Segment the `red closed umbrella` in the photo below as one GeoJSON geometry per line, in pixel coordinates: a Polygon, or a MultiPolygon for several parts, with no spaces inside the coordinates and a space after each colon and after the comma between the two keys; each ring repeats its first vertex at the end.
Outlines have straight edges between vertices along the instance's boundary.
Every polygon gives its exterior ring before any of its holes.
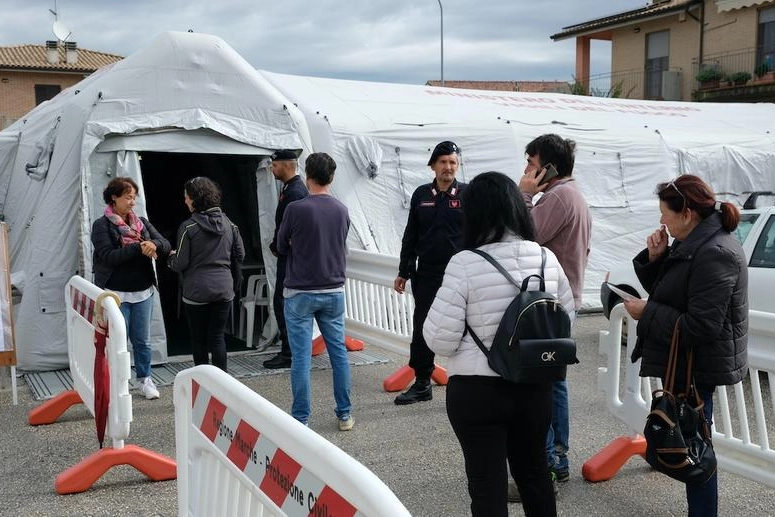
{"type": "Polygon", "coordinates": [[[109,330],[109,325],[103,305],[106,298],[113,298],[118,306],[121,302],[119,298],[115,293],[107,291],[99,295],[95,303],[96,312],[93,323],[95,329],[94,338],[95,354],[93,374],[94,392],[94,414],[98,441],[101,449],[103,445],[108,415],[110,399],[110,373],[105,349],[109,330]]]}
{"type": "Polygon", "coordinates": [[[107,336],[107,322],[103,322],[98,320],[99,322],[95,329],[94,344],[95,346],[94,373],[94,413],[97,437],[99,442],[100,448],[102,448],[104,439],[109,407],[110,395],[110,374],[107,360],[105,352],[107,336]],[[101,327],[102,323],[106,327],[101,327]]]}

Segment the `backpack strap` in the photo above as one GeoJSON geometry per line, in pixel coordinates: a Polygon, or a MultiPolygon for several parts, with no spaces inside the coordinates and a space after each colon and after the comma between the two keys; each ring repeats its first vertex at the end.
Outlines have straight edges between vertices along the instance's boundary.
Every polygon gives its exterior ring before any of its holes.
{"type": "Polygon", "coordinates": [[[485,252],[479,249],[473,249],[469,251],[481,256],[487,260],[491,264],[511,283],[519,289],[520,289],[520,284],[500,265],[492,256],[485,252]]]}
{"type": "Polygon", "coordinates": [[[539,279],[539,291],[546,292],[544,273],[545,275],[546,253],[545,248],[541,246],[541,271],[540,275],[536,274],[526,276],[523,280],[521,286],[521,291],[529,291],[528,287],[529,281],[533,278],[539,279]]]}
{"type": "MultiPolygon", "coordinates": [[[[492,265],[511,283],[520,290],[520,285],[492,256],[480,249],[472,249],[471,251],[487,260],[492,265]]],[[[483,343],[466,321],[465,324],[465,329],[471,336],[474,341],[484,354],[485,356],[489,357],[490,353],[483,343]]]]}
{"type": "Polygon", "coordinates": [[[480,349],[484,354],[485,356],[489,358],[490,354],[489,350],[485,347],[483,343],[466,321],[465,324],[465,328],[480,349]]]}

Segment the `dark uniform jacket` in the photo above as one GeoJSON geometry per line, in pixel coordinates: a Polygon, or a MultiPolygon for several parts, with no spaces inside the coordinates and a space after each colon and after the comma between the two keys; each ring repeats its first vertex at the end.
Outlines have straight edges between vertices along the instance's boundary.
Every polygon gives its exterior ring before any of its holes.
{"type": "Polygon", "coordinates": [[[169,267],[182,276],[182,297],[188,300],[200,303],[224,302],[232,300],[235,295],[235,289],[239,282],[239,266],[244,259],[245,254],[243,242],[238,229],[219,208],[215,207],[201,212],[194,212],[179,228],[177,238],[178,247],[176,253],[170,256],[168,263],[169,267]]]}
{"type": "Polygon", "coordinates": [[[407,223],[403,236],[398,275],[408,280],[418,273],[422,275],[443,276],[444,270],[451,257],[462,248],[462,209],[460,195],[467,185],[454,180],[447,192],[438,191],[435,179],[434,182],[418,187],[412,195],[407,223]]]}
{"type": "Polygon", "coordinates": [[[279,197],[275,217],[275,227],[273,239],[269,246],[271,252],[278,256],[277,243],[277,234],[286,209],[291,202],[305,198],[309,195],[306,187],[300,175],[296,175],[284,184],[279,197]]]}
{"type": "Polygon", "coordinates": [[[719,212],[702,220],[683,242],[675,242],[659,260],[649,263],[647,249],[638,254],[633,261],[637,276],[650,296],[637,326],[637,344],[632,356],[633,362],[642,357],[640,376],[664,377],[668,352],[675,322],[680,318],[680,349],[676,380],[678,387],[683,385],[686,368],[684,350],[690,346],[694,351],[694,377],[697,384],[703,386],[732,385],[743,379],[747,372],[748,286],[747,264],[741,245],[731,233],[723,229],[719,212]]]}
{"type": "MultiPolygon", "coordinates": [[[[152,285],[156,285],[156,280],[151,259],[143,255],[140,243],[135,243],[122,247],[120,231],[107,217],[103,216],[94,221],[91,234],[91,239],[93,246],[93,260],[94,282],[99,288],[128,292],[136,292],[145,290],[152,285]]],[[[156,245],[158,257],[165,257],[171,249],[170,244],[145,218],[140,217],[143,224],[141,235],[143,240],[150,240],[156,245]]]]}

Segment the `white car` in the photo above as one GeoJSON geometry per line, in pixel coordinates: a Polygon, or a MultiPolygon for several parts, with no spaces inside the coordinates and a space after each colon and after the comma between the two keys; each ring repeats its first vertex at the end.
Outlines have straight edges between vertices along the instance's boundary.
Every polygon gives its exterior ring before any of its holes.
{"type": "MultiPolygon", "coordinates": [[[[770,192],[758,192],[751,194],[741,210],[741,221],[735,233],[742,244],[748,262],[749,284],[748,288],[749,310],[775,315],[775,205],[757,207],[758,197],[766,197],[775,200],[775,194],[770,192]]],[[[615,305],[621,302],[620,296],[612,292],[606,284],[608,282],[629,293],[645,298],[647,294],[637,279],[631,261],[608,272],[601,287],[601,300],[604,313],[607,318],[615,305]]]]}

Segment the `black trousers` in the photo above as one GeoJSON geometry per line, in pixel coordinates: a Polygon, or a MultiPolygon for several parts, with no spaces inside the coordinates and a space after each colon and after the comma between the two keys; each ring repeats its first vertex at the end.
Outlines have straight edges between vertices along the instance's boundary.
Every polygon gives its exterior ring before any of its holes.
{"type": "Polygon", "coordinates": [[[410,346],[410,355],[409,366],[414,369],[416,378],[420,380],[428,380],[433,372],[435,355],[428,347],[423,336],[423,326],[428,313],[443,279],[443,271],[439,274],[430,274],[419,271],[411,278],[411,284],[415,305],[413,317],[413,331],[410,346]]]}
{"type": "Polygon", "coordinates": [[[289,344],[287,334],[287,328],[284,313],[284,300],[283,293],[286,270],[287,256],[282,255],[278,255],[277,260],[277,268],[275,288],[273,296],[273,308],[278,328],[279,338],[281,342],[281,348],[280,353],[282,356],[290,358],[292,354],[289,344]]]}
{"type": "Polygon", "coordinates": [[[546,462],[545,451],[546,436],[551,419],[552,403],[552,383],[515,384],[498,377],[452,375],[448,380],[446,405],[449,420],[463,450],[472,517],[508,517],[506,460],[522,497],[524,513],[528,517],[556,516],[556,502],[546,462]]]}
{"type": "Polygon", "coordinates": [[[232,301],[226,302],[214,302],[203,305],[183,304],[189,328],[192,352],[195,365],[210,364],[210,354],[212,358],[212,364],[227,372],[227,354],[225,340],[225,332],[232,301]]]}

